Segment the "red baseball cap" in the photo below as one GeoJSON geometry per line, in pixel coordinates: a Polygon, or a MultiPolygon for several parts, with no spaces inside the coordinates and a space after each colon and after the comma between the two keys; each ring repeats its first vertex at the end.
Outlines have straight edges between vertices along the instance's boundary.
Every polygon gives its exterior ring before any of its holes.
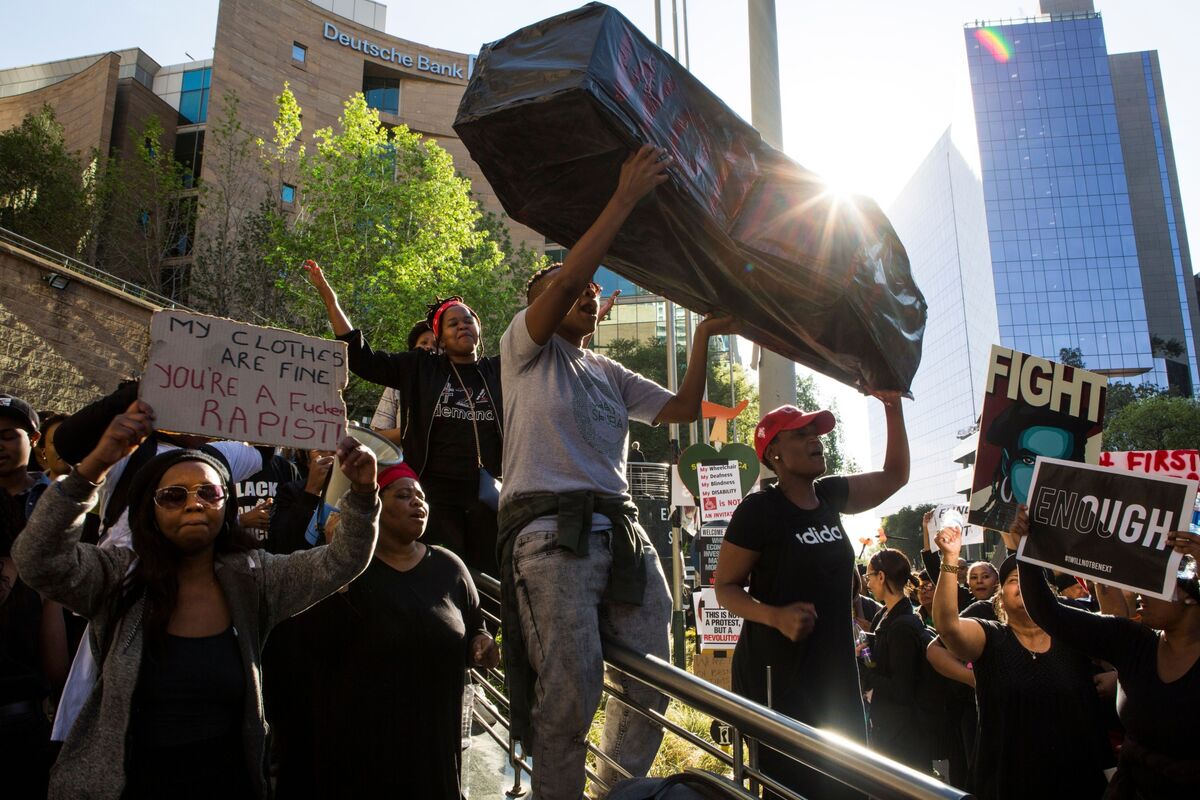
{"type": "Polygon", "coordinates": [[[824,435],[833,430],[836,425],[836,419],[830,411],[824,410],[805,412],[792,405],[786,405],[774,409],[762,418],[756,427],[755,440],[755,449],[760,461],[764,458],[765,449],[781,431],[799,429],[814,423],[818,435],[824,435]]]}

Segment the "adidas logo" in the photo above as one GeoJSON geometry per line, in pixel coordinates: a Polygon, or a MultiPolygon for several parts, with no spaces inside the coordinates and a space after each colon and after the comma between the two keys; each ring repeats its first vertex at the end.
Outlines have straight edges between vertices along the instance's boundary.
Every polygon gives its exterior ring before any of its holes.
{"type": "Polygon", "coordinates": [[[839,526],[836,525],[831,528],[827,525],[818,530],[811,526],[802,533],[795,534],[796,539],[804,544],[818,544],[824,542],[831,542],[844,539],[844,535],[839,526]]]}

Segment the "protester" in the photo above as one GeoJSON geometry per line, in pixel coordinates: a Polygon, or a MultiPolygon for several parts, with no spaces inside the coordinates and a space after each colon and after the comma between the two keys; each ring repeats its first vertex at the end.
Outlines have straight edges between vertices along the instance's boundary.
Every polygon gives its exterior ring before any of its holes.
{"type": "Polygon", "coordinates": [[[920,724],[922,711],[918,701],[921,677],[925,664],[924,626],[905,594],[911,578],[911,564],[902,551],[884,548],[871,557],[866,575],[868,589],[885,606],[872,620],[872,660],[862,674],[864,689],[870,693],[870,742],[873,748],[916,769],[928,771],[931,759],[928,740],[920,724]]]}
{"type": "Polygon", "coordinates": [[[927,570],[922,570],[917,575],[917,583],[910,588],[909,596],[917,614],[925,625],[933,626],[932,606],[935,586],[927,570]]]}
{"type": "MultiPolygon", "coordinates": [[[[805,723],[867,741],[850,614],[855,574],[854,550],[839,515],[863,512],[884,501],[908,481],[909,453],[899,392],[877,392],[887,420],[887,442],[883,471],[821,478],[827,467],[821,437],[833,430],[837,421],[829,411],[804,412],[792,406],[779,407],[763,417],[756,429],[755,448],[761,462],[777,474],[779,482],[746,497],[735,511],[720,551],[715,587],[719,604],[745,619],[732,664],[734,691],[805,723]]],[[[842,784],[766,747],[760,748],[760,765],[768,775],[803,795],[826,798],[859,797],[842,784]]]]}
{"type": "MultiPolygon", "coordinates": [[[[399,427],[397,421],[400,415],[400,400],[396,388],[388,387],[383,391],[375,413],[371,421],[371,428],[379,433],[396,445],[403,446],[403,430],[399,427]]],[[[437,338],[426,320],[420,320],[412,328],[407,338],[407,347],[408,351],[419,350],[436,353],[438,348],[437,338]]]]}
{"type": "MultiPolygon", "coordinates": [[[[1111,752],[1106,740],[1100,702],[1093,683],[1091,662],[1084,653],[1036,626],[1025,609],[1014,556],[1009,556],[999,570],[1001,588],[994,600],[999,621],[962,618],[958,615],[956,593],[948,581],[940,582],[935,592],[934,613],[937,631],[949,652],[960,660],[972,662],[979,720],[970,789],[982,800],[1026,800],[1033,797],[1100,798],[1105,786],[1104,769],[1111,765],[1111,752]]],[[[942,570],[957,572],[962,533],[958,527],[939,530],[934,540],[942,555],[942,570]]]]}
{"type": "Polygon", "coordinates": [[[25,534],[27,514],[36,501],[33,494],[40,483],[40,474],[29,470],[31,453],[39,440],[39,416],[23,399],[0,393],[0,759],[7,765],[0,775],[0,785],[15,798],[45,796],[50,764],[49,737],[50,729],[43,704],[65,680],[68,661],[66,635],[61,607],[40,597],[36,589],[18,577],[11,551],[25,534]]]}
{"type": "Polygon", "coordinates": [[[294,702],[312,704],[316,752],[291,752],[281,763],[279,797],[361,797],[460,798],[461,727],[463,672],[468,666],[496,666],[500,654],[484,625],[476,589],[463,562],[450,551],[420,542],[429,512],[414,471],[403,462],[379,472],[381,512],[379,542],[370,567],[347,588],[287,623],[290,635],[305,643],[291,658],[318,664],[317,682],[303,688],[294,702]]]}
{"type": "Polygon", "coordinates": [[[495,554],[497,482],[502,478],[502,401],[499,358],[480,356],[481,330],[477,314],[457,295],[430,305],[427,320],[440,350],[439,354],[417,349],[395,354],[373,351],[362,331],[354,329],[318,264],[310,259],[302,267],[323,300],[334,334],[348,345],[348,366],[356,376],[398,391],[397,419],[405,460],[417,471],[430,503],[429,541],[459,554],[469,566],[494,576],[498,571],[495,554]]]}
{"type": "MultiPolygon", "coordinates": [[[[601,697],[603,682],[602,640],[667,659],[670,595],[654,549],[638,523],[625,475],[629,419],[650,423],[693,421],[700,415],[709,337],[735,331],[731,321],[708,318],[699,324],[686,374],[676,395],[583,346],[596,329],[601,291],[591,278],[630,211],[666,179],[670,160],[663,151],[646,145],[623,164],[615,192],[593,224],[570,250],[564,263],[536,273],[526,290],[529,306],[514,317],[501,342],[503,382],[513,401],[505,407],[506,440],[499,544],[502,581],[504,651],[514,736],[534,758],[533,792],[541,800],[578,800],[584,789],[585,736],[601,697]]],[[[645,775],[661,742],[662,729],[610,697],[600,746],[632,775],[645,775]]],[[[665,710],[665,699],[654,690],[622,676],[612,676],[625,692],[648,707],[665,710]]],[[[598,764],[600,780],[611,787],[618,775],[606,764],[598,764]]]]}
{"type": "Polygon", "coordinates": [[[310,450],[297,453],[298,469],[305,477],[281,486],[276,498],[275,508],[270,520],[266,547],[272,553],[285,554],[306,549],[327,543],[325,535],[327,525],[337,512],[335,507],[324,501],[330,474],[335,461],[333,452],[310,450]]]}
{"type": "Polygon", "coordinates": [[[986,561],[977,561],[970,565],[967,574],[967,586],[975,602],[984,601],[990,601],[998,589],[999,583],[999,574],[995,566],[986,561]]]}
{"type": "Polygon", "coordinates": [[[46,492],[13,552],[21,576],[28,584],[91,620],[93,654],[102,672],[65,742],[51,781],[50,798],[101,797],[267,797],[264,767],[265,735],[258,680],[262,643],[274,625],[348,583],[367,566],[374,548],[377,512],[374,455],[349,438],[338,446],[343,469],[353,488],[342,500],[342,534],[331,546],[283,558],[241,546],[230,471],[218,457],[199,450],[179,449],[157,454],[136,474],[129,491],[133,551],[79,543],[80,520],[115,465],[127,458],[152,432],[153,411],[137,400],[111,422],[99,442],[69,476],[46,492]]]}
{"type": "MultiPolygon", "coordinates": [[[[1117,697],[1117,709],[1124,731],[1117,769],[1104,796],[1108,800],[1171,800],[1194,795],[1200,783],[1200,760],[1194,747],[1197,703],[1200,698],[1200,582],[1197,577],[1195,556],[1200,556],[1200,537],[1186,532],[1174,532],[1170,539],[1175,549],[1187,555],[1175,583],[1173,599],[1167,601],[1139,594],[1137,620],[1098,615],[1056,600],[1039,567],[1022,562],[1019,567],[1020,587],[1028,614],[1047,634],[1115,667],[1120,688],[1117,697]]],[[[1021,505],[1012,532],[1014,549],[1028,532],[1027,508],[1021,505]]]]}
{"type": "Polygon", "coordinates": [[[237,506],[239,513],[239,524],[260,543],[266,541],[274,506],[280,487],[299,480],[299,473],[294,463],[272,447],[259,447],[262,458],[262,469],[245,479],[237,482],[237,506]]]}
{"type": "Polygon", "coordinates": [[[54,437],[60,423],[66,419],[66,415],[52,412],[39,414],[40,422],[40,437],[34,445],[34,453],[43,473],[51,482],[70,473],[71,465],[64,460],[58,452],[54,444],[54,437]]]}

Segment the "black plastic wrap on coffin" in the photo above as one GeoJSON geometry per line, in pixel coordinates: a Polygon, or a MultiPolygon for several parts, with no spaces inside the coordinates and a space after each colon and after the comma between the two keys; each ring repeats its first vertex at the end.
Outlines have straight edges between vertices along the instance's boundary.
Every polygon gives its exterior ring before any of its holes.
{"type": "Polygon", "coordinates": [[[615,188],[621,162],[642,142],[664,147],[675,160],[668,182],[638,204],[611,247],[604,264],[635,283],[695,311],[721,310],[743,321],[743,335],[769,349],[848,384],[908,392],[920,360],[927,304],[912,278],[906,252],[879,206],[866,198],[837,199],[819,178],[763,142],[759,134],[617,11],[596,2],[527,27],[483,48],[453,126],[510,216],[564,246],[573,246],[597,217],[615,188]]]}

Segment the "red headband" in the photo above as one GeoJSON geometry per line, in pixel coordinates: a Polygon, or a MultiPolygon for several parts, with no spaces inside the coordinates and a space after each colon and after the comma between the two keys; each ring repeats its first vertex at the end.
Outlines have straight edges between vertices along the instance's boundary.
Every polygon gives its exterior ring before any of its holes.
{"type": "Polygon", "coordinates": [[[402,478],[410,478],[415,481],[419,481],[418,475],[406,461],[390,466],[380,471],[377,478],[377,482],[380,489],[386,488],[390,484],[402,478]]]}
{"type": "Polygon", "coordinates": [[[433,332],[436,338],[440,340],[441,317],[447,309],[453,305],[463,305],[472,317],[476,316],[474,311],[466,304],[461,297],[454,296],[443,301],[433,315],[431,326],[433,332]]]}

